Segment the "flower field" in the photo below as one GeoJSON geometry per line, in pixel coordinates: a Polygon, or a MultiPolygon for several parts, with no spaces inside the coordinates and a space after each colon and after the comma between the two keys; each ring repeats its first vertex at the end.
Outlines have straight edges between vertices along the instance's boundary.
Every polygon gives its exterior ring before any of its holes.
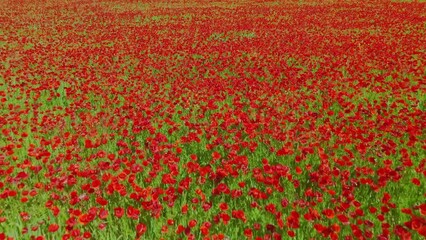
{"type": "Polygon", "coordinates": [[[224,240],[255,239],[423,239],[426,235],[426,3],[422,1],[337,1],[332,0],[236,1],[178,0],[172,1],[40,0],[20,1],[2,0],[0,4],[0,239],[220,239],[224,240]]]}

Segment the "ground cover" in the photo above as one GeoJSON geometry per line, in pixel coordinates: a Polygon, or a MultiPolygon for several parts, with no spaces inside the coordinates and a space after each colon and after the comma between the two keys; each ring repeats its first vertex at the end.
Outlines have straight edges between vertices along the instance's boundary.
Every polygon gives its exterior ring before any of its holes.
{"type": "Polygon", "coordinates": [[[34,1],[0,1],[0,239],[356,239],[420,239],[426,235],[426,47],[426,3],[405,1],[96,1],[34,1]]]}

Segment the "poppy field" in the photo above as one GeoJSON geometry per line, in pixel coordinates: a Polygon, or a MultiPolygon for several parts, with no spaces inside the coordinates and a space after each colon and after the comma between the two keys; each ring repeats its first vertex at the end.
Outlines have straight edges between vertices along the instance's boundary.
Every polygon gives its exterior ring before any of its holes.
{"type": "Polygon", "coordinates": [[[336,1],[332,0],[236,1],[127,1],[123,0],[13,1],[0,1],[0,239],[253,239],[423,239],[426,234],[426,3],[422,1],[336,1]]]}

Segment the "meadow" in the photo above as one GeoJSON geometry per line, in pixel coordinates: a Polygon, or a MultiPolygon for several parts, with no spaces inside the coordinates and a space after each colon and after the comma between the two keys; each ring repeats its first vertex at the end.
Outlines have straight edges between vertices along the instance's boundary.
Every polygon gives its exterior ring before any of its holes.
{"type": "Polygon", "coordinates": [[[169,1],[82,0],[45,1],[37,0],[20,1],[1,0],[0,5],[0,240],[7,239],[203,239],[227,240],[242,239],[423,239],[426,235],[426,4],[422,1],[336,1],[332,0],[232,1],[181,0],[169,1]]]}

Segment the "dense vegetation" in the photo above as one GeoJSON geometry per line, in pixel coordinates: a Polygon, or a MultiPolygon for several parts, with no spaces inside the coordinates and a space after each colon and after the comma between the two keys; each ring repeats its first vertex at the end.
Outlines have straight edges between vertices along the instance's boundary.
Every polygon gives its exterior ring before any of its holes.
{"type": "Polygon", "coordinates": [[[426,113],[426,3],[378,1],[189,1],[145,2],[84,0],[80,1],[33,1],[0,1],[0,239],[287,239],[291,237],[298,239],[420,239],[426,235],[426,113]]]}

